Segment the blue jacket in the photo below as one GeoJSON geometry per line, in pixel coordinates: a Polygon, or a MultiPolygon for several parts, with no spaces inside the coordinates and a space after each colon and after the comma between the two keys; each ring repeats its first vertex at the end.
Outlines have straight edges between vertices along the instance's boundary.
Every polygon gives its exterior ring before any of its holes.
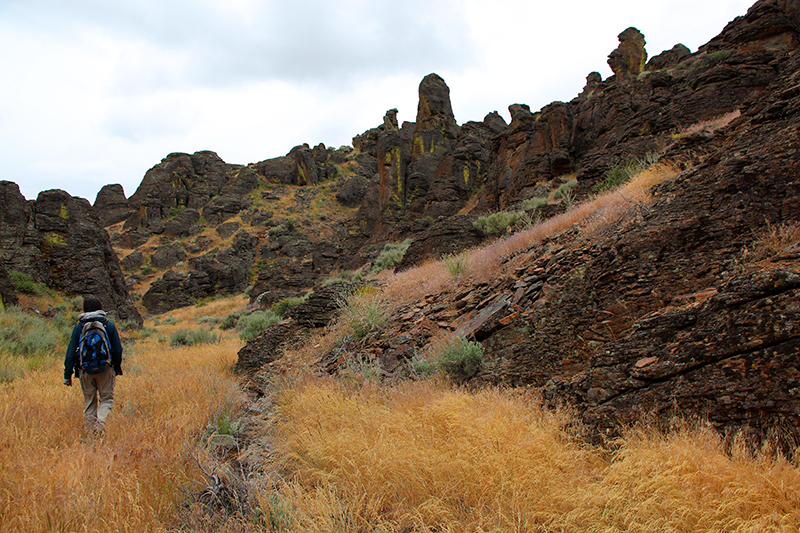
{"type": "Polygon", "coordinates": [[[83,325],[87,322],[96,320],[104,324],[109,341],[111,350],[111,361],[116,375],[123,375],[121,367],[123,348],[116,328],[112,321],[107,319],[104,311],[95,311],[79,315],[79,321],[73,329],[69,345],[66,352],[64,366],[64,380],[71,379],[74,370],[76,377],[79,377],[78,370],[80,361],[77,352],[83,325]]]}

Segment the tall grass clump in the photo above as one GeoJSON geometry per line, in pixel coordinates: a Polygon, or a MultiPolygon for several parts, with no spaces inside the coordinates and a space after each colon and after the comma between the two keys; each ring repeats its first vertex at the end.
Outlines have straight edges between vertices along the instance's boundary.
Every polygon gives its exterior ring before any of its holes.
{"type": "Polygon", "coordinates": [[[785,223],[776,226],[768,223],[763,231],[756,235],[756,239],[743,251],[742,255],[744,260],[754,262],[761,261],[797,247],[800,245],[800,223],[785,223]]]}
{"type": "Polygon", "coordinates": [[[379,256],[373,264],[372,272],[376,273],[393,268],[398,264],[399,264],[412,241],[411,239],[407,239],[401,243],[389,243],[385,244],[379,256]]]}
{"type": "Polygon", "coordinates": [[[710,429],[688,425],[669,434],[644,429],[627,432],[612,449],[589,446],[575,437],[575,420],[566,412],[543,410],[534,394],[505,390],[465,391],[431,379],[388,386],[365,380],[358,389],[329,381],[309,378],[288,384],[279,391],[274,430],[274,459],[270,466],[285,473],[280,481],[255,493],[263,511],[287,532],[428,531],[557,531],[567,533],[629,531],[644,533],[654,531],[708,532],[737,531],[796,531],[800,523],[800,466],[775,454],[747,452],[743,446],[730,448],[710,429]]]}
{"type": "Polygon", "coordinates": [[[677,166],[665,163],[649,167],[635,175],[632,179],[617,189],[601,194],[575,205],[570,211],[553,217],[502,239],[496,240],[472,251],[466,272],[478,281],[488,280],[497,275],[505,258],[517,251],[539,243],[545,238],[578,224],[583,234],[585,230],[588,235],[595,233],[623,218],[638,207],[645,205],[651,201],[650,188],[659,183],[676,178],[680,172],[677,166]]]}
{"type": "Polygon", "coordinates": [[[617,188],[631,180],[634,176],[657,163],[659,155],[655,153],[649,153],[643,158],[634,157],[627,159],[623,162],[616,165],[607,172],[603,180],[595,184],[591,190],[591,194],[598,195],[617,188]]]}
{"type": "Polygon", "coordinates": [[[384,295],[378,290],[373,287],[368,286],[357,289],[339,300],[340,310],[339,320],[357,339],[361,339],[370,333],[381,328],[390,315],[390,307],[384,295]]]}
{"type": "Polygon", "coordinates": [[[299,384],[281,393],[275,443],[281,466],[292,473],[291,480],[276,490],[291,506],[292,528],[288,531],[534,531],[554,514],[572,511],[580,503],[571,498],[574,485],[586,482],[593,465],[601,460],[561,432],[562,419],[557,415],[544,412],[505,392],[483,391],[472,394],[449,390],[431,381],[408,383],[390,388],[367,383],[355,391],[316,381],[299,384]]]}
{"type": "Polygon", "coordinates": [[[448,272],[454,277],[459,277],[465,272],[469,256],[469,252],[462,252],[458,253],[444,254],[442,260],[448,272]]]}

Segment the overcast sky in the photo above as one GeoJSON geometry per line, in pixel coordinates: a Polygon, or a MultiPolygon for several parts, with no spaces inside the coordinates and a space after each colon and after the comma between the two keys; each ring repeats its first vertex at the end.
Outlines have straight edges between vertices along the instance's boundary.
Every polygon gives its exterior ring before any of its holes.
{"type": "Polygon", "coordinates": [[[350,145],[353,136],[380,124],[387,109],[397,108],[399,121],[415,121],[419,81],[433,71],[447,82],[457,122],[480,120],[495,109],[508,121],[508,105],[525,102],[535,111],[555,100],[569,101],[582,91],[587,73],[598,70],[604,79],[612,74],[605,60],[618,43],[617,34],[632,25],[644,33],[650,57],[681,42],[693,51],[719,33],[728,21],[745,13],[755,0],[335,0],[0,0],[0,179],[17,182],[25,198],[33,199],[43,190],[58,188],[93,201],[103,184],[122,183],[127,197],[134,193],[146,171],[171,152],[216,151],[226,162],[245,164],[283,155],[298,144],[350,145]]]}

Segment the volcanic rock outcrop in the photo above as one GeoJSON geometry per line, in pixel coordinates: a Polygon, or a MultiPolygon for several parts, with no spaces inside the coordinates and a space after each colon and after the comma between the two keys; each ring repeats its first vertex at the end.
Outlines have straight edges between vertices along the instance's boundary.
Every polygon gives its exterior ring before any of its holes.
{"type": "Polygon", "coordinates": [[[61,190],[42,191],[35,201],[26,201],[16,184],[2,180],[0,184],[0,257],[6,270],[15,270],[31,276],[36,281],[70,295],[93,296],[102,300],[105,310],[112,311],[121,319],[141,323],[141,318],[128,292],[117,256],[112,247],[106,230],[100,227],[93,215],[92,207],[85,199],[73,197],[61,190]]]}
{"type": "MultiPolygon", "coordinates": [[[[591,439],[612,438],[622,426],[644,420],[668,424],[675,417],[701,417],[727,435],[742,431],[758,438],[773,438],[791,447],[800,434],[800,378],[796,366],[800,345],[800,252],[796,238],[780,246],[769,242],[781,231],[793,232],[800,224],[800,88],[798,84],[800,12],[791,1],[761,0],[694,55],[677,46],[649,63],[663,70],[636,72],[647,56],[623,53],[628,74],[603,81],[590,75],[584,94],[568,103],[555,103],[534,114],[522,104],[511,106],[512,123],[505,128],[462,126],[454,136],[432,137],[433,153],[415,149],[415,125],[405,124],[397,133],[391,119],[355,141],[381,164],[395,161],[378,150],[381,143],[410,141],[405,173],[378,172],[360,210],[372,231],[392,232],[381,225],[397,220],[393,228],[413,228],[416,200],[381,204],[383,185],[403,183],[407,192],[412,167],[417,184],[427,175],[427,187],[415,189],[428,206],[430,192],[453,184],[457,166],[454,151],[471,127],[487,134],[488,154],[472,151],[481,162],[481,189],[475,209],[513,209],[570,171],[578,178],[577,194],[583,196],[614,167],[631,157],[653,154],[687,168],[678,177],[654,187],[652,205],[630,203],[628,214],[596,234],[579,225],[503,259],[504,268],[487,283],[460,280],[455,289],[432,295],[396,310],[382,329],[322,356],[319,367],[335,373],[346,352],[377,360],[387,376],[410,376],[410,358],[444,330],[482,342],[488,358],[473,383],[539,387],[547,405],[575,404],[591,439]],[[436,153],[435,166],[414,157],[436,153]]],[[[423,247],[414,262],[440,251],[423,247]]]]}

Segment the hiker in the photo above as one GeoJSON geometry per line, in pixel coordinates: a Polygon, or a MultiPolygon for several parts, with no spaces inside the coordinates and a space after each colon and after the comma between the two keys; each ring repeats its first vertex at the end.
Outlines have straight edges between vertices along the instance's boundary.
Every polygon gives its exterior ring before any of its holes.
{"type": "Polygon", "coordinates": [[[79,321],[73,329],[69,345],[65,356],[64,385],[71,386],[73,370],[80,380],[84,398],[84,428],[87,434],[103,436],[105,429],[105,420],[112,408],[115,383],[115,377],[122,374],[121,364],[123,348],[116,328],[112,321],[108,320],[99,298],[85,298],[83,305],[83,313],[78,316],[79,321]]]}

